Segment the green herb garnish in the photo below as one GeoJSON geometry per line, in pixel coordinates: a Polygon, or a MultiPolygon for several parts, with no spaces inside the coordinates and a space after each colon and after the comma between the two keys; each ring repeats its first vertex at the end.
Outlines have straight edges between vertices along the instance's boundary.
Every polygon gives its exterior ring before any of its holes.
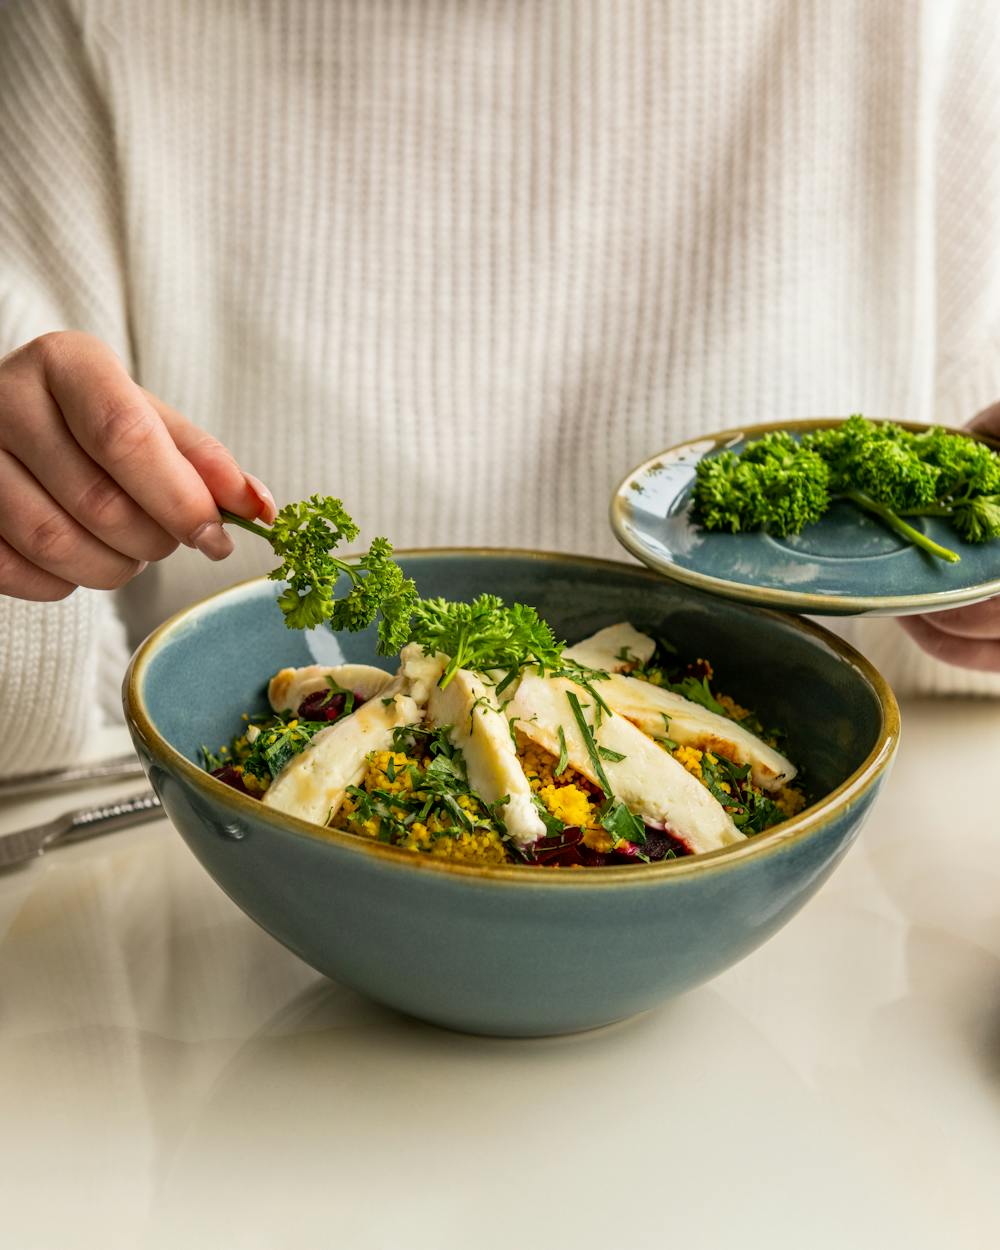
{"type": "Polygon", "coordinates": [[[877,517],[912,544],[948,562],[959,561],[958,553],[933,541],[905,519],[930,515],[947,519],[965,541],[979,543],[1000,538],[1000,456],[981,441],[940,426],[914,432],[889,422],[874,423],[857,414],[831,428],[812,432],[797,440],[785,431],[772,432],[748,444],[739,455],[729,450],[704,458],[697,466],[691,518],[706,529],[736,532],[763,529],[780,537],[795,534],[821,518],[836,499],[844,499],[877,517]]]}
{"type": "MultiPolygon", "coordinates": [[[[615,794],[602,764],[601,751],[591,728],[587,723],[581,703],[575,692],[567,690],[566,695],[596,776],[604,794],[605,801],[600,810],[600,823],[611,836],[614,844],[624,840],[639,846],[646,842],[645,826],[615,794]]],[[[610,752],[620,760],[625,757],[614,752],[610,752]]]]}
{"type": "Polygon", "coordinates": [[[750,781],[750,765],[738,765],[723,756],[710,758],[706,753],[701,760],[702,777],[705,785],[730,815],[738,829],[748,836],[762,832],[773,825],[787,819],[785,815],[774,801],[750,781]],[[728,785],[728,791],[722,787],[728,785]]]}
{"type": "Polygon", "coordinates": [[[560,777],[566,770],[568,766],[568,750],[563,726],[560,724],[557,726],[560,751],[557,764],[553,774],[560,777]]]}
{"type": "Polygon", "coordinates": [[[223,510],[222,517],[226,523],[236,525],[267,540],[282,563],[268,577],[288,583],[277,599],[289,628],[309,629],[326,622],[332,630],[361,631],[380,617],[378,628],[378,653],[393,655],[409,640],[409,619],[418,597],[415,586],[392,558],[392,547],[385,538],[374,538],[367,553],[351,563],[333,556],[332,549],[357,537],[359,530],[337,498],[316,496],[281,508],[270,528],[223,510]],[[338,581],[345,576],[350,580],[350,591],[339,598],[334,594],[338,581]]]}
{"type": "MultiPolygon", "coordinates": [[[[438,685],[444,689],[459,669],[485,670],[495,668],[517,671],[529,664],[556,666],[560,661],[564,643],[557,641],[549,625],[539,617],[535,609],[522,604],[507,605],[496,595],[482,594],[471,603],[451,602],[437,598],[416,601],[411,608],[413,618],[409,638],[420,644],[427,653],[442,652],[451,657],[438,685]]],[[[510,684],[510,673],[502,685],[510,684]]]]}
{"type": "MultiPolygon", "coordinates": [[[[393,731],[392,752],[428,758],[427,764],[408,764],[412,791],[348,787],[347,792],[355,803],[355,814],[360,821],[378,820],[378,840],[393,843],[399,841],[414,822],[425,823],[435,812],[443,828],[432,837],[454,836],[456,832],[490,828],[503,835],[506,828],[501,815],[506,798],[490,804],[470,788],[463,753],[449,741],[450,726],[428,729],[417,726],[402,726],[393,731]],[[475,799],[484,814],[481,818],[469,812],[458,800],[462,795],[475,799]]],[[[390,757],[386,772],[387,781],[394,784],[402,768],[390,757]]]]}
{"type": "Polygon", "coordinates": [[[318,732],[329,727],[331,722],[323,721],[314,722],[297,719],[293,713],[283,713],[276,716],[273,724],[262,728],[255,738],[241,762],[244,772],[254,776],[265,785],[269,784],[292,758],[306,748],[318,732]]]}

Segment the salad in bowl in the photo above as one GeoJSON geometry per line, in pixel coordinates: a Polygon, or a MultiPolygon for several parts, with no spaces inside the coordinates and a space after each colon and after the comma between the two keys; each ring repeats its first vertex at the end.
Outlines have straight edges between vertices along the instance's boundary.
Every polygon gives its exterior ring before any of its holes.
{"type": "Polygon", "coordinates": [[[471,605],[435,601],[421,605],[422,620],[433,620],[438,631],[427,645],[414,641],[403,647],[395,674],[366,664],[310,665],[279,670],[267,684],[271,714],[249,719],[227,749],[205,753],[205,765],[219,780],[290,816],[417,852],[466,863],[593,867],[663,860],[720,849],[771,828],[806,805],[794,765],[778,748],[778,734],[764,729],[750,711],[712,690],[713,668],[705,658],[684,664],[667,640],[658,641],[625,622],[606,627],[570,647],[561,647],[533,610],[484,594],[471,605]],[[529,621],[547,657],[517,668],[460,667],[434,644],[454,629],[454,618],[481,632],[512,613],[529,621]]]}

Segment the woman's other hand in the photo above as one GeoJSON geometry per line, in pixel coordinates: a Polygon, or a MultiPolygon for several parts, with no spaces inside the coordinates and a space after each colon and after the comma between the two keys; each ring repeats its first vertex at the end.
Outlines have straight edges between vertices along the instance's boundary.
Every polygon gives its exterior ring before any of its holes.
{"type": "MultiPolygon", "coordinates": [[[[901,625],[923,650],[938,659],[955,666],[989,672],[1000,672],[1000,596],[982,602],[942,612],[900,618],[901,625]]],[[[967,427],[1000,438],[1000,402],[978,415],[967,427]]]]}
{"type": "Polygon", "coordinates": [[[220,524],[219,507],[249,518],[274,519],[275,505],[266,487],[242,471],[226,447],[133,382],[113,350],[93,336],[70,331],[45,334],[0,359],[0,594],[41,602],[64,598],[78,586],[106,589],[119,588],[149,563],[166,557],[180,542],[197,548],[210,558],[219,561],[232,551],[232,542],[220,524]]]}

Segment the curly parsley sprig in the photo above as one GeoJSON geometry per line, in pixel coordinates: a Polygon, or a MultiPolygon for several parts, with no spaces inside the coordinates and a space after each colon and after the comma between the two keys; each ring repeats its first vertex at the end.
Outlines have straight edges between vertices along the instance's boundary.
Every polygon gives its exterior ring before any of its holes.
{"type": "Polygon", "coordinates": [[[333,630],[361,631],[380,617],[378,628],[378,653],[393,655],[409,640],[409,620],[417,600],[417,589],[392,558],[392,545],[384,538],[375,538],[366,553],[352,563],[332,555],[334,548],[357,537],[359,530],[338,499],[314,495],[306,500],[284,506],[269,528],[226,511],[221,512],[224,523],[236,525],[267,540],[282,563],[268,575],[271,579],[288,583],[277,599],[289,628],[308,629],[326,622],[333,630]],[[335,597],[336,584],[346,575],[351,585],[347,595],[335,597]]]}
{"type": "Polygon", "coordinates": [[[496,595],[482,594],[471,603],[451,602],[438,597],[414,603],[411,636],[428,653],[441,652],[451,657],[439,683],[444,689],[459,669],[485,670],[492,669],[507,669],[515,672],[527,664],[536,663],[544,667],[558,666],[565,643],[558,642],[549,625],[539,617],[534,608],[521,604],[507,605],[496,595]]]}
{"type": "Polygon", "coordinates": [[[693,519],[707,529],[735,532],[763,529],[779,537],[790,535],[819,520],[836,498],[845,499],[873,515],[912,544],[943,560],[956,563],[961,556],[917,530],[906,518],[930,516],[946,519],[963,539],[977,544],[1000,538],[1000,456],[980,440],[937,426],[913,433],[891,422],[874,423],[857,414],[832,427],[806,434],[798,441],[785,431],[772,432],[748,444],[739,455],[727,449],[698,463],[693,499],[693,519]]]}

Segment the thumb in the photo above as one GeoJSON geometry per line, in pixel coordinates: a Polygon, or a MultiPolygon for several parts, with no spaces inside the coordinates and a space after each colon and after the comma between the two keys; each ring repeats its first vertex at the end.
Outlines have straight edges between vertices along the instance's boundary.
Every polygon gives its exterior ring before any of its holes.
{"type": "Polygon", "coordinates": [[[1000,401],[983,410],[969,422],[967,428],[974,431],[995,437],[1000,439],[1000,401]]]}

